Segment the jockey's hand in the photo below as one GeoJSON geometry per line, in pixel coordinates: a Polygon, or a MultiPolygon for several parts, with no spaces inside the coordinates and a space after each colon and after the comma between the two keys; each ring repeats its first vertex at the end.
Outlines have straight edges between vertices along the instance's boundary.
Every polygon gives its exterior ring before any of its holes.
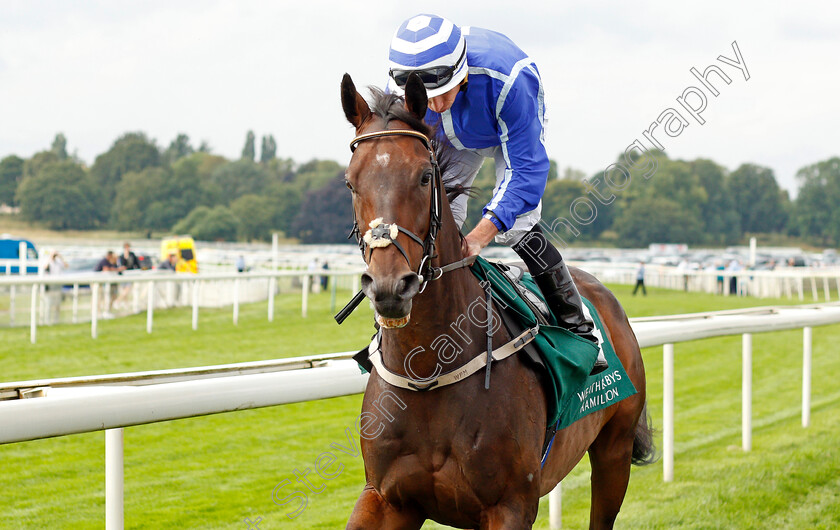
{"type": "Polygon", "coordinates": [[[497,228],[490,220],[482,218],[478,224],[462,241],[462,252],[463,258],[465,258],[479,254],[483,248],[491,242],[498,232],[497,228]]]}

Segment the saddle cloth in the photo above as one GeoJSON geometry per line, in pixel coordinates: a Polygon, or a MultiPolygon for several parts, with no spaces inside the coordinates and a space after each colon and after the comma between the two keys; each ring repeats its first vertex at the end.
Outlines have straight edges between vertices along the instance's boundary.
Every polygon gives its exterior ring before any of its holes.
{"type": "Polygon", "coordinates": [[[522,293],[526,290],[528,299],[538,298],[545,305],[545,300],[530,274],[511,274],[507,265],[488,262],[480,256],[471,268],[472,273],[483,283],[489,281],[497,308],[506,315],[503,319],[513,337],[522,331],[516,328],[526,329],[540,323],[539,333],[532,343],[537,354],[524,355],[545,375],[543,379],[547,400],[547,415],[548,425],[553,426],[555,430],[564,428],[586,415],[614,404],[636,393],[636,389],[625,372],[605,331],[603,324],[592,303],[583,297],[584,312],[595,324],[594,334],[599,340],[598,346],[559,326],[553,315],[544,316],[541,312],[542,308],[525,300],[522,293]],[[599,347],[603,350],[610,368],[599,374],[589,376],[597,356],[599,347]]]}

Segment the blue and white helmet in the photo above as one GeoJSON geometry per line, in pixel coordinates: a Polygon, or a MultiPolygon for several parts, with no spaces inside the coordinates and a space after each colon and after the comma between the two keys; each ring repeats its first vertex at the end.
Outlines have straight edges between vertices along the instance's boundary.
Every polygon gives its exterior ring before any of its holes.
{"type": "Polygon", "coordinates": [[[459,27],[443,17],[421,13],[405,21],[397,30],[391,42],[389,54],[389,91],[402,95],[409,73],[418,73],[426,86],[428,98],[434,97],[444,93],[459,85],[467,74],[466,43],[459,27]]]}

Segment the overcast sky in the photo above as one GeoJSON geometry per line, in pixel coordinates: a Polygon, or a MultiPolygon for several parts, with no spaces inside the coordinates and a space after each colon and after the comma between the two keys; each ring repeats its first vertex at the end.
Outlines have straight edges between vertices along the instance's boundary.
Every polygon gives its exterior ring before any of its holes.
{"type": "MultiPolygon", "coordinates": [[[[196,145],[205,139],[216,152],[232,159],[239,156],[247,130],[276,136],[278,155],[304,161],[316,157],[348,162],[352,130],[343,117],[339,99],[340,75],[349,71],[358,87],[386,82],[388,43],[399,23],[418,12],[415,2],[237,1],[76,1],[0,0],[0,157],[13,153],[25,157],[48,147],[57,131],[66,134],[69,148],[90,165],[122,132],[142,130],[164,147],[180,132],[187,133],[196,145]]],[[[782,186],[794,190],[796,169],[840,153],[840,5],[833,2],[679,2],[669,1],[599,2],[427,1],[422,11],[443,15],[457,24],[489,28],[507,34],[537,62],[545,84],[548,119],[546,140],[550,156],[562,166],[578,167],[590,175],[606,166],[668,107],[680,108],[675,100],[688,86],[700,86],[688,69],[717,64],[733,79],[731,85],[717,84],[721,95],[709,99],[702,126],[693,120],[678,138],[661,137],[668,156],[682,158],[709,157],[731,169],[750,161],[773,168],[782,186]],[[716,60],[719,55],[735,59],[731,42],[737,41],[751,78],[716,60]]]]}

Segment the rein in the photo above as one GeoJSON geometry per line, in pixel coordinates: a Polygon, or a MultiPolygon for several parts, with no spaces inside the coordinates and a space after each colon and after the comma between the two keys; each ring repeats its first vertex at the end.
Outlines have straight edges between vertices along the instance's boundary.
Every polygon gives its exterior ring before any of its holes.
{"type": "MultiPolygon", "coordinates": [[[[420,293],[424,291],[429,282],[439,279],[444,273],[472,265],[477,257],[473,256],[436,268],[430,263],[435,256],[435,241],[441,226],[442,198],[442,174],[431,143],[427,136],[418,131],[407,129],[392,129],[358,135],[350,143],[351,152],[355,152],[359,144],[364,141],[396,136],[410,136],[420,140],[428,152],[433,170],[433,186],[431,191],[429,228],[426,238],[422,240],[413,232],[394,223],[385,223],[382,218],[373,219],[366,232],[362,234],[353,210],[354,223],[348,238],[355,236],[364,260],[368,264],[374,248],[383,248],[393,244],[412,268],[407,252],[397,240],[399,233],[405,234],[410,240],[420,245],[423,249],[423,255],[416,271],[421,280],[420,293]]],[[[334,318],[340,325],[364,299],[364,293],[360,290],[351,300],[334,318]]]]}

